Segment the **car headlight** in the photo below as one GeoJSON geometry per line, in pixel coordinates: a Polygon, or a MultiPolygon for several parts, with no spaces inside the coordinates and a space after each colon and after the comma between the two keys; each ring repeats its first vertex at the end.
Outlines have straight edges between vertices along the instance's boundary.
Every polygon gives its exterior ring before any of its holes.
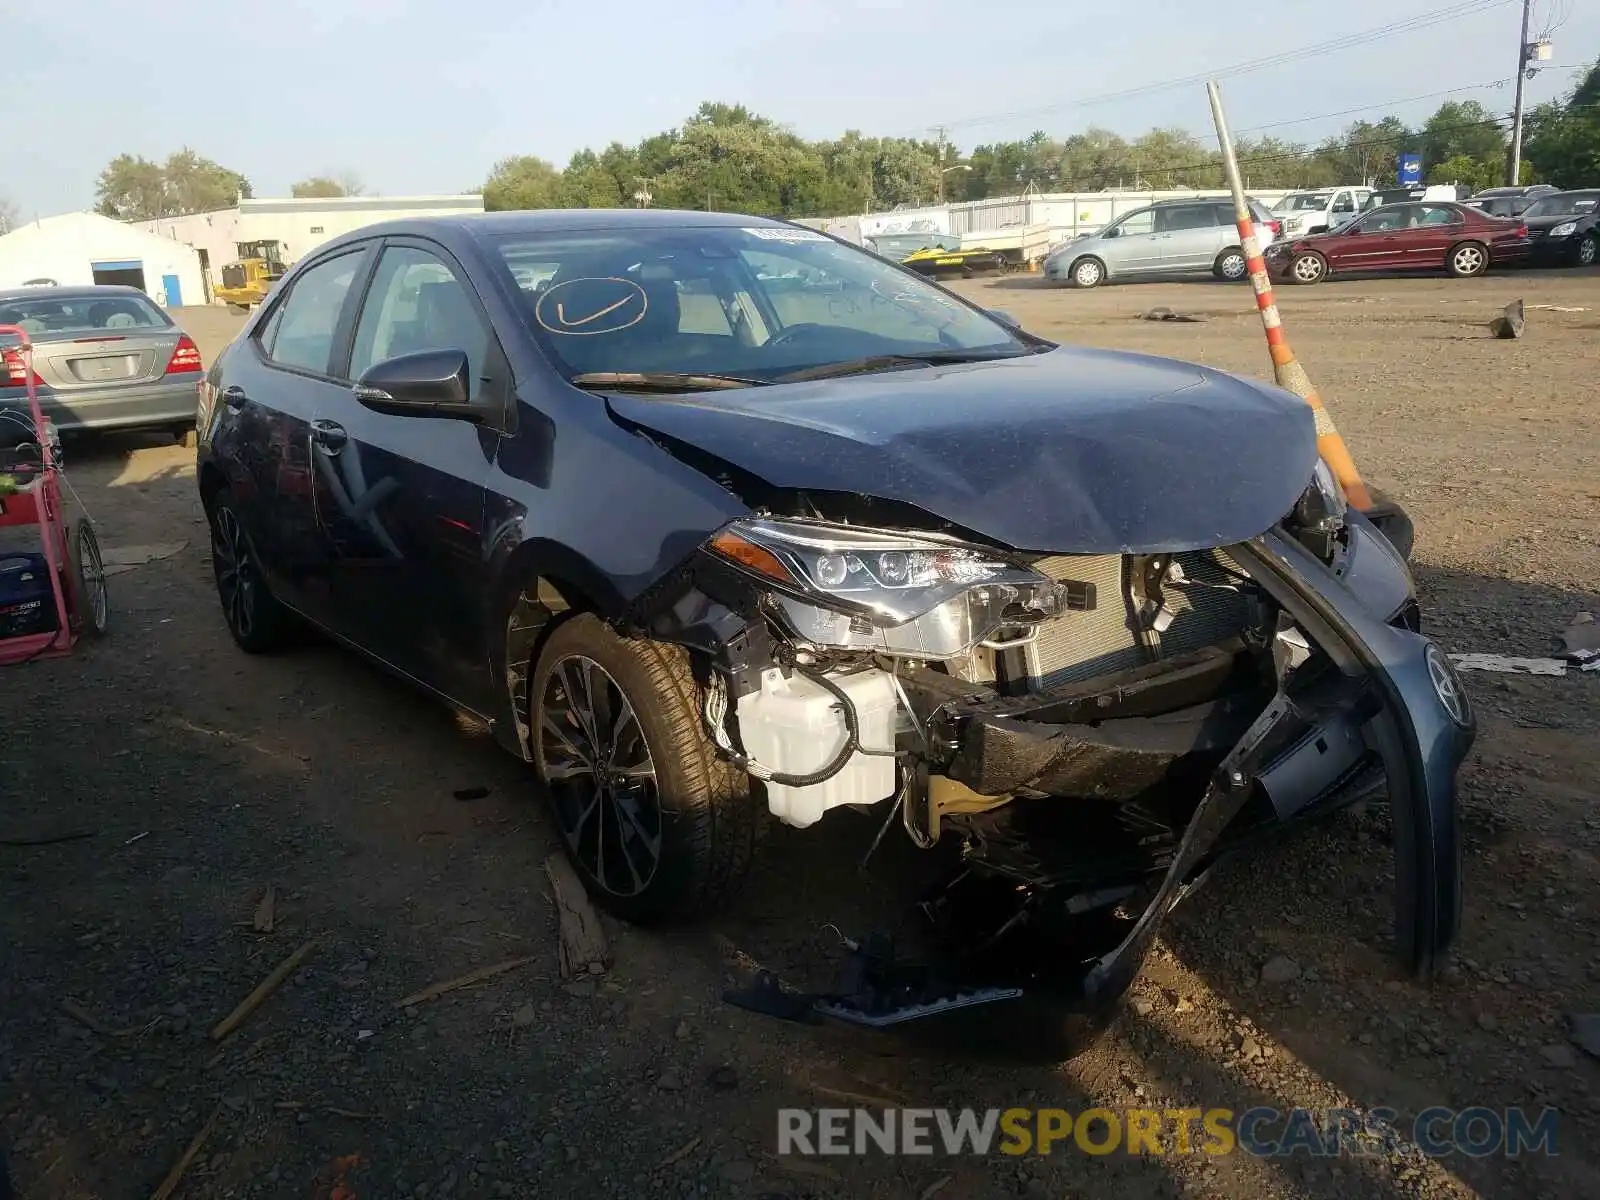
{"type": "Polygon", "coordinates": [[[1564,237],[1572,235],[1576,230],[1576,222],[1564,222],[1557,225],[1550,230],[1549,236],[1554,237],[1564,237]]]}
{"type": "Polygon", "coordinates": [[[1315,464],[1310,483],[1297,501],[1288,518],[1290,529],[1301,543],[1325,560],[1330,559],[1336,542],[1344,531],[1348,510],[1348,501],[1342,488],[1326,462],[1319,458],[1315,464]]]}
{"type": "Polygon", "coordinates": [[[711,538],[709,549],[764,578],[799,640],[816,645],[934,658],[958,657],[1005,627],[1034,625],[1068,608],[1068,589],[1030,569],[1007,562],[982,548],[930,536],[797,521],[750,518],[733,521],[711,538]]]}

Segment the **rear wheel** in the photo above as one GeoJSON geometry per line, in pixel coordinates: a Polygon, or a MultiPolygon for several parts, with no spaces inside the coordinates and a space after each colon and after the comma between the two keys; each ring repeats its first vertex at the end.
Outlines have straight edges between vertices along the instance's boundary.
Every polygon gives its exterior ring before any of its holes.
{"type": "Polygon", "coordinates": [[[1086,257],[1074,264],[1071,273],[1071,279],[1075,286],[1086,289],[1096,287],[1105,280],[1105,266],[1096,258],[1086,257]]]}
{"type": "Polygon", "coordinates": [[[761,821],[745,774],[719,758],[703,731],[700,715],[701,691],[682,648],[647,640],[621,637],[597,616],[582,614],[564,623],[549,636],[530,680],[534,766],[547,795],[566,852],[596,902],[623,919],[651,924],[706,912],[734,893],[748,872],[761,821]]]}
{"type": "Polygon", "coordinates": [[[1450,275],[1459,278],[1471,277],[1483,274],[1487,269],[1489,262],[1488,252],[1482,244],[1474,242],[1466,242],[1455,247],[1451,251],[1446,264],[1450,275]]]}
{"type": "Polygon", "coordinates": [[[291,614],[272,596],[230,494],[224,490],[213,498],[209,512],[212,538],[211,553],[218,594],[229,632],[239,647],[249,653],[269,653],[287,644],[292,626],[291,614]]]}
{"type": "Polygon", "coordinates": [[[1245,256],[1241,248],[1233,247],[1223,251],[1214,262],[1213,271],[1217,278],[1226,282],[1236,282],[1245,278],[1248,268],[1245,256]]]}
{"type": "Polygon", "coordinates": [[[1311,285],[1321,282],[1327,276],[1327,262],[1321,255],[1312,251],[1305,251],[1296,256],[1290,264],[1289,275],[1296,284],[1311,285]]]}

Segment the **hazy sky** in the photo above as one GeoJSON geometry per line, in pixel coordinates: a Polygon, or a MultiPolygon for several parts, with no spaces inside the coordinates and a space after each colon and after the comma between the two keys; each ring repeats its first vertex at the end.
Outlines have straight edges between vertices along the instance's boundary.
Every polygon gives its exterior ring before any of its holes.
{"type": "MultiPolygon", "coordinates": [[[[451,192],[477,186],[498,157],[531,152],[562,165],[575,148],[637,138],[676,125],[706,99],[745,104],[811,138],[845,131],[922,136],[942,122],[961,147],[1042,129],[1062,136],[1093,122],[1132,135],[1159,124],[1210,133],[1201,86],[1085,105],[1078,102],[1364,31],[1451,5],[1451,0],[1143,0],[1132,4],[1012,0],[788,0],[756,5],[713,0],[273,0],[251,4],[213,0],[55,0],[54,4],[2,0],[0,14],[9,120],[0,129],[0,192],[28,217],[90,206],[99,169],[120,152],[160,159],[184,144],[248,176],[257,196],[284,195],[292,181],[326,170],[353,169],[372,191],[392,195],[451,192]],[[1242,38],[1222,17],[1242,23],[1242,38]]],[[[1491,9],[1359,47],[1223,80],[1232,123],[1242,129],[1376,105],[1372,111],[1275,128],[1279,135],[1310,140],[1399,99],[1509,78],[1515,65],[1520,5],[1506,0],[1491,9]]],[[[1555,64],[1580,64],[1600,56],[1600,6],[1580,0],[1535,0],[1535,29],[1557,20],[1555,64]]],[[[1528,86],[1531,103],[1569,88],[1572,72],[1546,71],[1528,86]]],[[[1510,85],[1463,94],[1503,113],[1511,107],[1510,85]]],[[[1400,116],[1420,120],[1443,96],[1399,106],[1400,116]]]]}

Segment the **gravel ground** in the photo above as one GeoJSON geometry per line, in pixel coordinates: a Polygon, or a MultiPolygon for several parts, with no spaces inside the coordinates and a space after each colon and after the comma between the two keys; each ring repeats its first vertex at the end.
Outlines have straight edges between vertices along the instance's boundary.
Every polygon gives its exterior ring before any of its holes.
{"type": "MultiPolygon", "coordinates": [[[[1600,1010],[1600,736],[1600,678],[1470,677],[1483,728],[1462,784],[1468,860],[1466,919],[1455,962],[1431,989],[1403,979],[1389,958],[1390,830],[1381,804],[1235,862],[1175,916],[1119,1017],[1064,1062],[1028,1061],[763,1020],[717,1001],[732,964],[747,957],[820,981],[840,957],[829,923],[857,933],[904,902],[915,853],[893,849],[864,881],[854,871],[877,822],[838,815],[821,834],[776,830],[742,903],[705,926],[649,935],[613,926],[615,966],[590,980],[561,981],[541,861],[555,842],[523,767],[439,710],[329,646],[250,660],[228,642],[213,595],[190,451],[131,436],[71,448],[72,478],[111,548],[185,542],[174,552],[112,578],[112,633],[69,659],[9,671],[13,714],[0,747],[0,839],[88,835],[50,845],[0,845],[0,1133],[26,1198],[147,1197],[206,1127],[179,1194],[196,1197],[848,1196],[953,1200],[999,1196],[1599,1196],[1592,1147],[1600,1130],[1600,1068],[1567,1041],[1567,1015],[1600,1010]],[[1558,1157],[1270,1159],[1230,1156],[778,1160],[776,1108],[852,1104],[942,1106],[1389,1107],[1410,1115],[1432,1103],[1560,1109],[1558,1157]],[[220,1046],[207,1033],[281,961],[314,939],[302,968],[220,1046]],[[532,961],[477,986],[402,1010],[395,1001],[432,982],[523,955],[532,961]],[[277,894],[277,927],[259,934],[251,917],[269,885],[277,894]]],[[[1329,285],[1284,296],[1287,328],[1369,478],[1403,499],[1418,523],[1417,567],[1432,631],[1451,649],[1539,655],[1577,610],[1600,611],[1592,570],[1600,521],[1600,418],[1589,401],[1600,373],[1600,276],[1536,273],[1465,281],[1415,279],[1329,285]],[[1584,312],[1531,308],[1523,341],[1489,340],[1482,324],[1514,296],[1584,312]]],[[[1046,336],[1183,357],[1262,376],[1268,363],[1247,290],[1202,282],[1054,292],[1020,276],[959,285],[1046,336]],[[1133,314],[1160,304],[1206,317],[1198,324],[1142,323],[1133,314]]],[[[225,312],[182,314],[209,358],[238,323],[225,312]]]]}

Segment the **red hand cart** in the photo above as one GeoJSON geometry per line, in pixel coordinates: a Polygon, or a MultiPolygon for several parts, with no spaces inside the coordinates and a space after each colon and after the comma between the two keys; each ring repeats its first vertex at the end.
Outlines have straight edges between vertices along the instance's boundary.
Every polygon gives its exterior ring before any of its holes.
{"type": "MultiPolygon", "coordinates": [[[[8,461],[2,470],[15,479],[15,490],[0,496],[0,528],[37,526],[48,588],[32,600],[9,593],[0,607],[0,666],[67,654],[80,636],[98,636],[105,631],[109,614],[103,558],[88,516],[80,516],[69,525],[64,517],[61,488],[63,477],[54,427],[45,419],[38,397],[39,380],[33,369],[33,347],[27,332],[20,327],[0,325],[0,381],[25,384],[30,422],[23,424],[20,413],[0,412],[0,447],[8,461]]],[[[14,572],[18,580],[32,578],[34,556],[0,550],[0,586],[9,583],[5,573],[14,572]]]]}

